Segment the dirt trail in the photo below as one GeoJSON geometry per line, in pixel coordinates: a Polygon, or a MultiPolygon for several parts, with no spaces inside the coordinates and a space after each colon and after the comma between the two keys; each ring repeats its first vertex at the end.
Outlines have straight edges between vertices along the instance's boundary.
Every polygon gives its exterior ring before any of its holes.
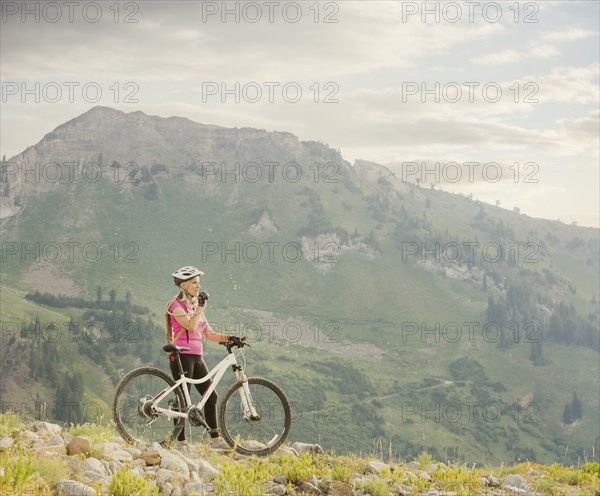
{"type": "MultiPolygon", "coordinates": [[[[259,339],[263,340],[276,341],[281,340],[288,343],[310,348],[314,348],[327,351],[336,354],[374,362],[381,362],[387,352],[371,344],[365,343],[354,343],[342,340],[340,327],[333,322],[329,323],[308,322],[298,318],[288,317],[284,318],[276,317],[273,313],[246,308],[242,311],[257,318],[255,323],[260,326],[262,334],[259,339]]],[[[248,322],[248,339],[257,338],[258,331],[248,322]]]]}
{"type": "Polygon", "coordinates": [[[34,289],[44,292],[56,294],[62,294],[68,296],[78,296],[82,293],[73,280],[66,276],[59,274],[55,266],[50,263],[41,261],[31,265],[23,277],[23,281],[34,289]]]}

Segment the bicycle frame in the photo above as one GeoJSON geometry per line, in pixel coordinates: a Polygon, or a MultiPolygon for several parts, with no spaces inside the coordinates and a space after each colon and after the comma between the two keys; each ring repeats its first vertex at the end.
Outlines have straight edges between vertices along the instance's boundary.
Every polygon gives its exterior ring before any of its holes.
{"type": "Polygon", "coordinates": [[[242,383],[242,387],[241,402],[245,418],[258,415],[251,399],[251,395],[249,389],[247,379],[242,367],[238,365],[236,353],[231,352],[222,360],[205,376],[199,379],[191,379],[183,375],[176,381],[174,385],[161,391],[152,399],[153,403],[153,410],[158,413],[163,414],[170,418],[182,417],[187,419],[189,411],[193,406],[187,385],[191,384],[195,385],[212,380],[212,382],[195,407],[201,410],[211,394],[216,388],[229,366],[231,366],[237,380],[242,383]],[[174,390],[181,386],[186,402],[186,412],[178,412],[168,408],[159,407],[159,403],[163,397],[174,390]]]}

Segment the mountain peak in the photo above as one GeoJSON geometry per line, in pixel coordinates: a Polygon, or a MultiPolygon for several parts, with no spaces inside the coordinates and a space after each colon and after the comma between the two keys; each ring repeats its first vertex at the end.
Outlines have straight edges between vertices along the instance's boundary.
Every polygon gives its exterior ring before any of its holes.
{"type": "Polygon", "coordinates": [[[168,164],[176,169],[203,162],[232,163],[253,161],[286,163],[299,160],[308,153],[324,162],[343,162],[339,153],[327,146],[316,142],[300,142],[297,136],[285,131],[270,131],[248,127],[230,128],[196,122],[187,118],[174,116],[166,117],[147,114],[140,110],[126,112],[105,106],[94,106],[82,114],[60,125],[44,136],[42,140],[10,160],[29,163],[97,162],[101,159],[106,163],[118,162],[123,163],[135,162],[140,166],[157,163],[168,164]]]}
{"type": "Polygon", "coordinates": [[[140,110],[126,112],[105,106],[95,106],[84,113],[58,126],[35,145],[16,157],[16,161],[36,162],[42,159],[60,162],[76,160],[95,161],[101,154],[105,159],[115,160],[124,163],[132,161],[141,164],[157,162],[170,163],[176,165],[187,164],[191,160],[217,160],[221,142],[235,140],[233,136],[243,131],[247,134],[270,134],[265,131],[250,129],[240,130],[199,123],[182,117],[164,117],[147,114],[140,110]]]}
{"type": "MultiPolygon", "coordinates": [[[[108,106],[98,105],[93,107],[89,110],[80,116],[81,117],[88,115],[106,115],[110,114],[115,115],[120,114],[122,115],[126,113],[124,112],[108,106]]],[[[132,113],[138,113],[144,114],[140,111],[136,111],[132,113]]]]}

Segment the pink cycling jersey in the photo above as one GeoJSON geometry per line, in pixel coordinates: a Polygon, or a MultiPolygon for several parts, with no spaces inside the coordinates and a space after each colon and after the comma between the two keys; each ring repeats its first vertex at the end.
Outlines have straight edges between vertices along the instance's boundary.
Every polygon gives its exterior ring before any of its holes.
{"type": "MultiPolygon", "coordinates": [[[[203,346],[202,335],[206,333],[207,323],[205,316],[202,313],[198,325],[194,331],[187,331],[184,329],[179,336],[173,343],[177,346],[190,348],[190,351],[185,351],[181,354],[186,354],[203,355],[203,346]]],[[[197,305],[189,306],[176,298],[169,307],[169,311],[173,313],[174,309],[179,306],[186,312],[192,312],[197,309],[197,305]]],[[[182,327],[177,320],[174,315],[170,315],[173,337],[174,338],[182,331],[182,327]]],[[[181,316],[184,318],[189,318],[186,316],[181,316]]]]}

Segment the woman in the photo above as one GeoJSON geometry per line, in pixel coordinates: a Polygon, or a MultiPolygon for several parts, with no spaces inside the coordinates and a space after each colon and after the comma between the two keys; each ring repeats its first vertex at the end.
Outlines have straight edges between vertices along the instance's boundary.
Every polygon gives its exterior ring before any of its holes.
{"type": "MultiPolygon", "coordinates": [[[[186,377],[196,379],[202,378],[208,374],[208,368],[203,358],[203,334],[209,341],[225,342],[229,336],[213,332],[205,317],[204,312],[208,295],[200,292],[200,276],[205,274],[194,266],[184,266],[172,274],[175,285],[180,289],[177,297],[170,301],[167,307],[167,316],[170,320],[172,330],[173,344],[191,349],[180,353],[181,361],[186,377]]],[[[217,429],[217,417],[216,413],[217,395],[214,391],[209,397],[204,408],[205,419],[210,428],[211,448],[216,449],[228,448],[226,444],[219,436],[217,429]]],[[[170,363],[171,372],[176,381],[180,376],[176,361],[171,356],[170,363]]],[[[202,396],[210,384],[210,380],[194,386],[202,396]]],[[[184,428],[178,437],[179,444],[186,445],[184,428]]]]}

